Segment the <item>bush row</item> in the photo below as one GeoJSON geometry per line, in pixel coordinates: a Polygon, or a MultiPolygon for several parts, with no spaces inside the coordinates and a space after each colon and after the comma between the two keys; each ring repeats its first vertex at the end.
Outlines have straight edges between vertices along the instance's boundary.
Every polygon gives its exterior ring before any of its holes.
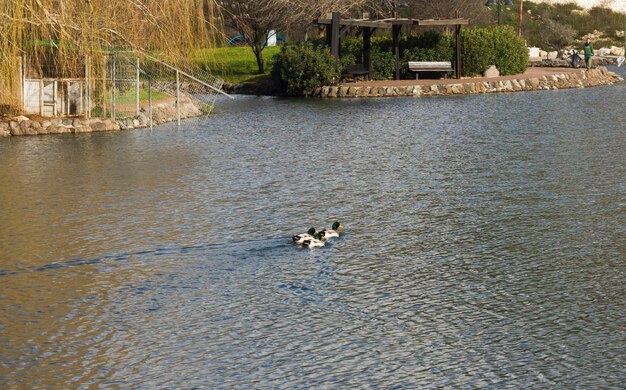
{"type": "MultiPolygon", "coordinates": [[[[272,75],[284,94],[290,96],[308,96],[317,88],[337,80],[347,64],[362,63],[362,38],[349,38],[342,40],[341,53],[341,62],[336,70],[328,47],[324,41],[315,41],[292,46],[284,46],[281,51],[275,58],[272,75]]],[[[462,51],[461,55],[463,75],[468,76],[481,75],[489,65],[496,65],[502,75],[522,73],[528,65],[528,53],[523,40],[518,37],[512,28],[485,27],[466,30],[462,33],[462,51]]],[[[428,32],[415,36],[405,36],[400,39],[401,67],[401,77],[410,79],[413,75],[408,71],[408,61],[454,61],[454,36],[435,32],[428,32]]],[[[393,51],[393,43],[391,37],[373,37],[371,47],[371,77],[376,80],[393,79],[395,68],[395,57],[393,51]]]]}

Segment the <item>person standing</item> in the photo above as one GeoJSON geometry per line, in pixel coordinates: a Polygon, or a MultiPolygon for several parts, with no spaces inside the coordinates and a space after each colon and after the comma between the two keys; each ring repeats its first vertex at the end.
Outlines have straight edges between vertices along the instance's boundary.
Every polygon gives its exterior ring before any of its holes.
{"type": "Polygon", "coordinates": [[[585,43],[583,47],[585,59],[586,68],[591,70],[592,64],[592,59],[594,52],[593,46],[589,37],[587,37],[585,43]]]}

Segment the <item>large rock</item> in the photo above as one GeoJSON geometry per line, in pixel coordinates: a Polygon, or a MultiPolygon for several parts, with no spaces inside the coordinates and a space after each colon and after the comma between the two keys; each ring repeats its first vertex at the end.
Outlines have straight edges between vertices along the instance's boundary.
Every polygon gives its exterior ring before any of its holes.
{"type": "Polygon", "coordinates": [[[116,131],[120,130],[120,127],[118,123],[113,121],[110,119],[104,119],[102,123],[104,126],[104,130],[100,130],[103,131],[116,131]]]}
{"type": "Polygon", "coordinates": [[[146,113],[141,112],[137,118],[137,119],[139,123],[134,125],[136,126],[134,127],[144,126],[148,126],[150,121],[148,115],[144,114],[146,113]]]}
{"type": "Polygon", "coordinates": [[[90,124],[91,129],[95,132],[106,131],[107,129],[106,125],[104,123],[100,122],[95,122],[90,124]]]}
{"type": "Polygon", "coordinates": [[[62,125],[53,125],[49,127],[48,128],[47,130],[49,134],[64,134],[69,133],[71,132],[70,128],[67,127],[62,125]]]}
{"type": "Polygon", "coordinates": [[[24,120],[19,123],[19,126],[21,130],[21,134],[24,135],[36,135],[38,134],[36,129],[32,127],[33,121],[28,120],[24,120]]]}
{"type": "Polygon", "coordinates": [[[538,88],[540,84],[540,80],[537,78],[530,78],[527,83],[533,88],[538,88]]]}
{"type": "Polygon", "coordinates": [[[617,56],[625,56],[625,49],[622,47],[611,46],[610,55],[617,56]]]}
{"type": "Polygon", "coordinates": [[[484,73],[483,76],[486,77],[499,77],[500,75],[499,71],[496,67],[495,65],[491,65],[484,73]]]}
{"type": "MultiPolygon", "coordinates": [[[[10,128],[10,134],[13,136],[18,136],[23,135],[21,127],[17,126],[13,127],[12,125],[10,128]]],[[[15,123],[17,122],[12,122],[15,123]]]]}
{"type": "Polygon", "coordinates": [[[80,125],[82,126],[75,126],[73,132],[76,133],[85,133],[92,132],[92,128],[88,126],[84,126],[80,125]]]}
{"type": "Polygon", "coordinates": [[[8,122],[0,122],[0,137],[4,137],[12,135],[11,134],[9,124],[8,122]]]}
{"type": "Polygon", "coordinates": [[[529,57],[540,57],[540,48],[536,47],[529,47],[528,49],[529,53],[529,57]]]}

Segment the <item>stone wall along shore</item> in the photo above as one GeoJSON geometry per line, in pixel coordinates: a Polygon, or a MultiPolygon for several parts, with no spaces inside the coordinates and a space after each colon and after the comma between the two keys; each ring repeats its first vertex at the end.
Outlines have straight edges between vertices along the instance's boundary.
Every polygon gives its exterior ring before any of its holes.
{"type": "Polygon", "coordinates": [[[315,95],[326,98],[353,98],[376,97],[413,96],[414,97],[429,96],[508,92],[563,89],[572,88],[582,88],[603,85],[610,85],[623,80],[621,77],[603,67],[599,67],[590,70],[582,69],[560,73],[556,71],[552,74],[539,77],[525,77],[521,76],[517,78],[502,77],[494,80],[474,80],[470,79],[462,80],[427,80],[433,82],[428,84],[404,85],[393,85],[395,81],[389,81],[390,86],[374,85],[370,86],[364,85],[351,86],[347,84],[336,86],[326,86],[317,90],[315,95]]]}
{"type": "MultiPolygon", "coordinates": [[[[23,116],[0,118],[0,137],[7,136],[61,134],[128,130],[149,127],[150,123],[147,109],[142,108],[138,117],[116,120],[97,118],[31,118],[23,116]]],[[[153,124],[157,125],[177,120],[176,101],[169,101],[154,105],[152,110],[153,124]]],[[[203,115],[201,109],[195,105],[192,99],[187,96],[183,95],[180,102],[181,118],[188,118],[203,115]]]]}

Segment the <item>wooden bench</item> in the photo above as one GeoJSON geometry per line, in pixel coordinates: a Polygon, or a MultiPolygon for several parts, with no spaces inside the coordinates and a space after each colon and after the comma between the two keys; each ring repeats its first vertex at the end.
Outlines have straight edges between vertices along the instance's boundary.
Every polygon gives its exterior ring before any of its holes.
{"type": "Polygon", "coordinates": [[[370,71],[366,69],[364,65],[362,64],[353,64],[351,65],[347,65],[346,67],[346,71],[342,76],[342,80],[344,80],[348,77],[350,77],[354,80],[357,76],[365,76],[365,80],[369,82],[369,79],[370,71]]]}
{"type": "Polygon", "coordinates": [[[446,72],[443,77],[447,78],[447,72],[453,71],[452,63],[448,61],[435,62],[417,61],[408,61],[409,71],[415,72],[415,77],[417,81],[418,77],[418,72],[446,72]]]}

